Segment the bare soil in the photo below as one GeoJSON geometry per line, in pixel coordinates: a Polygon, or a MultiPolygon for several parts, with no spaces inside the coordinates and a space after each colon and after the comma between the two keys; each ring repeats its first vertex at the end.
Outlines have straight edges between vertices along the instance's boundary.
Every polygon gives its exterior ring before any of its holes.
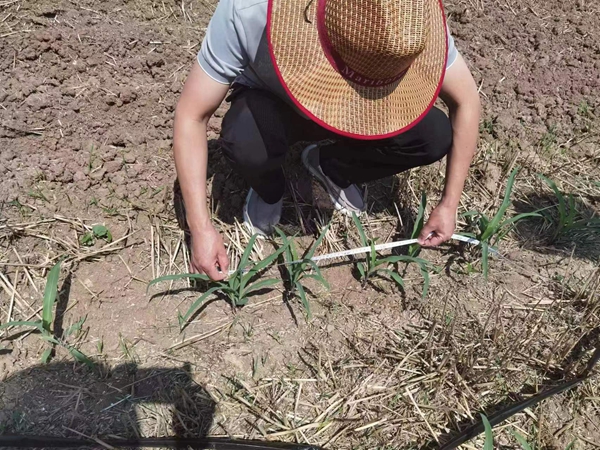
{"type": "MultiPolygon", "coordinates": [[[[37,336],[13,329],[0,334],[0,432],[77,436],[185,436],[205,434],[315,443],[331,448],[417,448],[445,440],[502,401],[527,396],[579,373],[599,334],[600,239],[594,230],[584,230],[552,244],[540,220],[521,224],[499,247],[505,257],[492,261],[489,280],[483,279],[478,252],[451,244],[422,254],[440,267],[424,300],[420,271],[409,268],[404,292],[382,279],[362,287],[350,262],[339,261],[323,269],[332,289],[310,284],[313,320],[307,322],[298,302],[284,303],[280,287],[253,298],[248,306],[234,311],[220,298],[206,305],[181,334],[176,311],[185,312],[200,290],[182,282],[161,284],[147,292],[147,282],[160,275],[187,271],[187,240],[177,221],[175,175],[171,154],[173,112],[185,78],[198,50],[215,2],[131,0],[90,1],[0,0],[0,288],[0,320],[31,320],[39,316],[46,274],[59,257],[67,257],[58,288],[56,335],[85,317],[83,329],[68,340],[99,363],[94,371],[77,363],[60,347],[49,365],[39,365],[44,344],[37,336]],[[85,247],[80,238],[98,222],[111,229],[113,244],[100,239],[85,247]]],[[[542,172],[576,197],[579,211],[588,216],[598,214],[600,198],[599,143],[600,34],[598,5],[592,1],[446,1],[451,30],[480,87],[484,108],[480,148],[460,211],[479,210],[493,216],[501,201],[509,172],[517,165],[522,167],[513,196],[515,213],[556,203],[552,193],[535,175],[542,172]]],[[[516,447],[510,431],[516,429],[539,448],[563,449],[574,440],[576,449],[600,446],[600,386],[597,379],[513,418],[497,435],[499,444],[516,447]]],[[[383,241],[399,239],[409,234],[421,190],[434,202],[442,187],[444,167],[439,164],[370,185],[369,233],[383,241]]],[[[334,213],[323,192],[310,182],[294,148],[286,167],[290,182],[282,226],[308,246],[319,225],[334,220],[321,253],[358,246],[358,238],[350,221],[334,213]]],[[[211,209],[228,242],[232,261],[239,257],[247,239],[238,223],[247,186],[227,167],[217,141],[225,104],[209,122],[211,209]]],[[[268,242],[258,247],[255,258],[270,252],[268,242]]]]}

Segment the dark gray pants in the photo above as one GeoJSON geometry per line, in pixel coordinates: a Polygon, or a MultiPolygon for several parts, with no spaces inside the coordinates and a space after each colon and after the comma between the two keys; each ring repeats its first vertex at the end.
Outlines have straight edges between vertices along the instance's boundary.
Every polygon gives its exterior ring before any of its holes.
{"type": "Polygon", "coordinates": [[[401,135],[387,139],[366,141],[346,138],[336,134],[301,116],[288,104],[272,93],[237,85],[228,99],[232,105],[222,121],[221,141],[223,150],[233,167],[267,203],[276,203],[284,194],[285,182],[282,165],[289,147],[298,141],[318,141],[327,139],[336,140],[333,144],[321,146],[320,163],[325,174],[339,186],[346,187],[355,183],[362,183],[387,177],[417,167],[433,163],[443,158],[448,152],[452,144],[452,129],[449,119],[441,110],[434,108],[414,127],[401,135]]]}

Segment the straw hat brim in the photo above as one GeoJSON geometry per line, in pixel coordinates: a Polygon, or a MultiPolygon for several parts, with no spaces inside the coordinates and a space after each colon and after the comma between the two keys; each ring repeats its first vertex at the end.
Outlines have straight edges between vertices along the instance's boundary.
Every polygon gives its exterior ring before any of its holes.
{"type": "Polygon", "coordinates": [[[422,119],[433,106],[438,96],[444,79],[448,48],[445,17],[441,0],[429,0],[429,31],[425,47],[399,82],[383,87],[363,86],[346,80],[331,64],[323,51],[319,38],[315,14],[316,7],[312,6],[308,10],[309,21],[305,20],[308,0],[269,0],[267,30],[271,58],[279,79],[293,102],[309,117],[322,126],[344,136],[359,139],[381,139],[391,137],[407,131],[422,119]]]}

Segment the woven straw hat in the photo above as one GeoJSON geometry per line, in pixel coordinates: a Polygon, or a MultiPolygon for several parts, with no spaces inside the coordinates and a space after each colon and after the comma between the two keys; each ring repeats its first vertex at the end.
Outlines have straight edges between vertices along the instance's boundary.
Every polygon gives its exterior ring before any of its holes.
{"type": "Polygon", "coordinates": [[[380,139],[400,134],[415,125],[432,107],[439,93],[444,75],[447,56],[447,36],[444,11],[440,0],[269,0],[267,32],[272,61],[280,80],[290,97],[303,112],[320,125],[345,136],[361,139],[380,139]]]}

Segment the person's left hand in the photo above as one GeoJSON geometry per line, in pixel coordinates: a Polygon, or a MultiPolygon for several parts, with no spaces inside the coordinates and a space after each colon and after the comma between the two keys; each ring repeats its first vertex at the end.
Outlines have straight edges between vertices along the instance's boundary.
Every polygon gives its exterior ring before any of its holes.
{"type": "Polygon", "coordinates": [[[454,232],[456,224],[456,208],[451,207],[441,204],[439,204],[431,213],[418,238],[418,241],[420,245],[428,247],[435,247],[448,240],[449,240],[454,232]]]}

